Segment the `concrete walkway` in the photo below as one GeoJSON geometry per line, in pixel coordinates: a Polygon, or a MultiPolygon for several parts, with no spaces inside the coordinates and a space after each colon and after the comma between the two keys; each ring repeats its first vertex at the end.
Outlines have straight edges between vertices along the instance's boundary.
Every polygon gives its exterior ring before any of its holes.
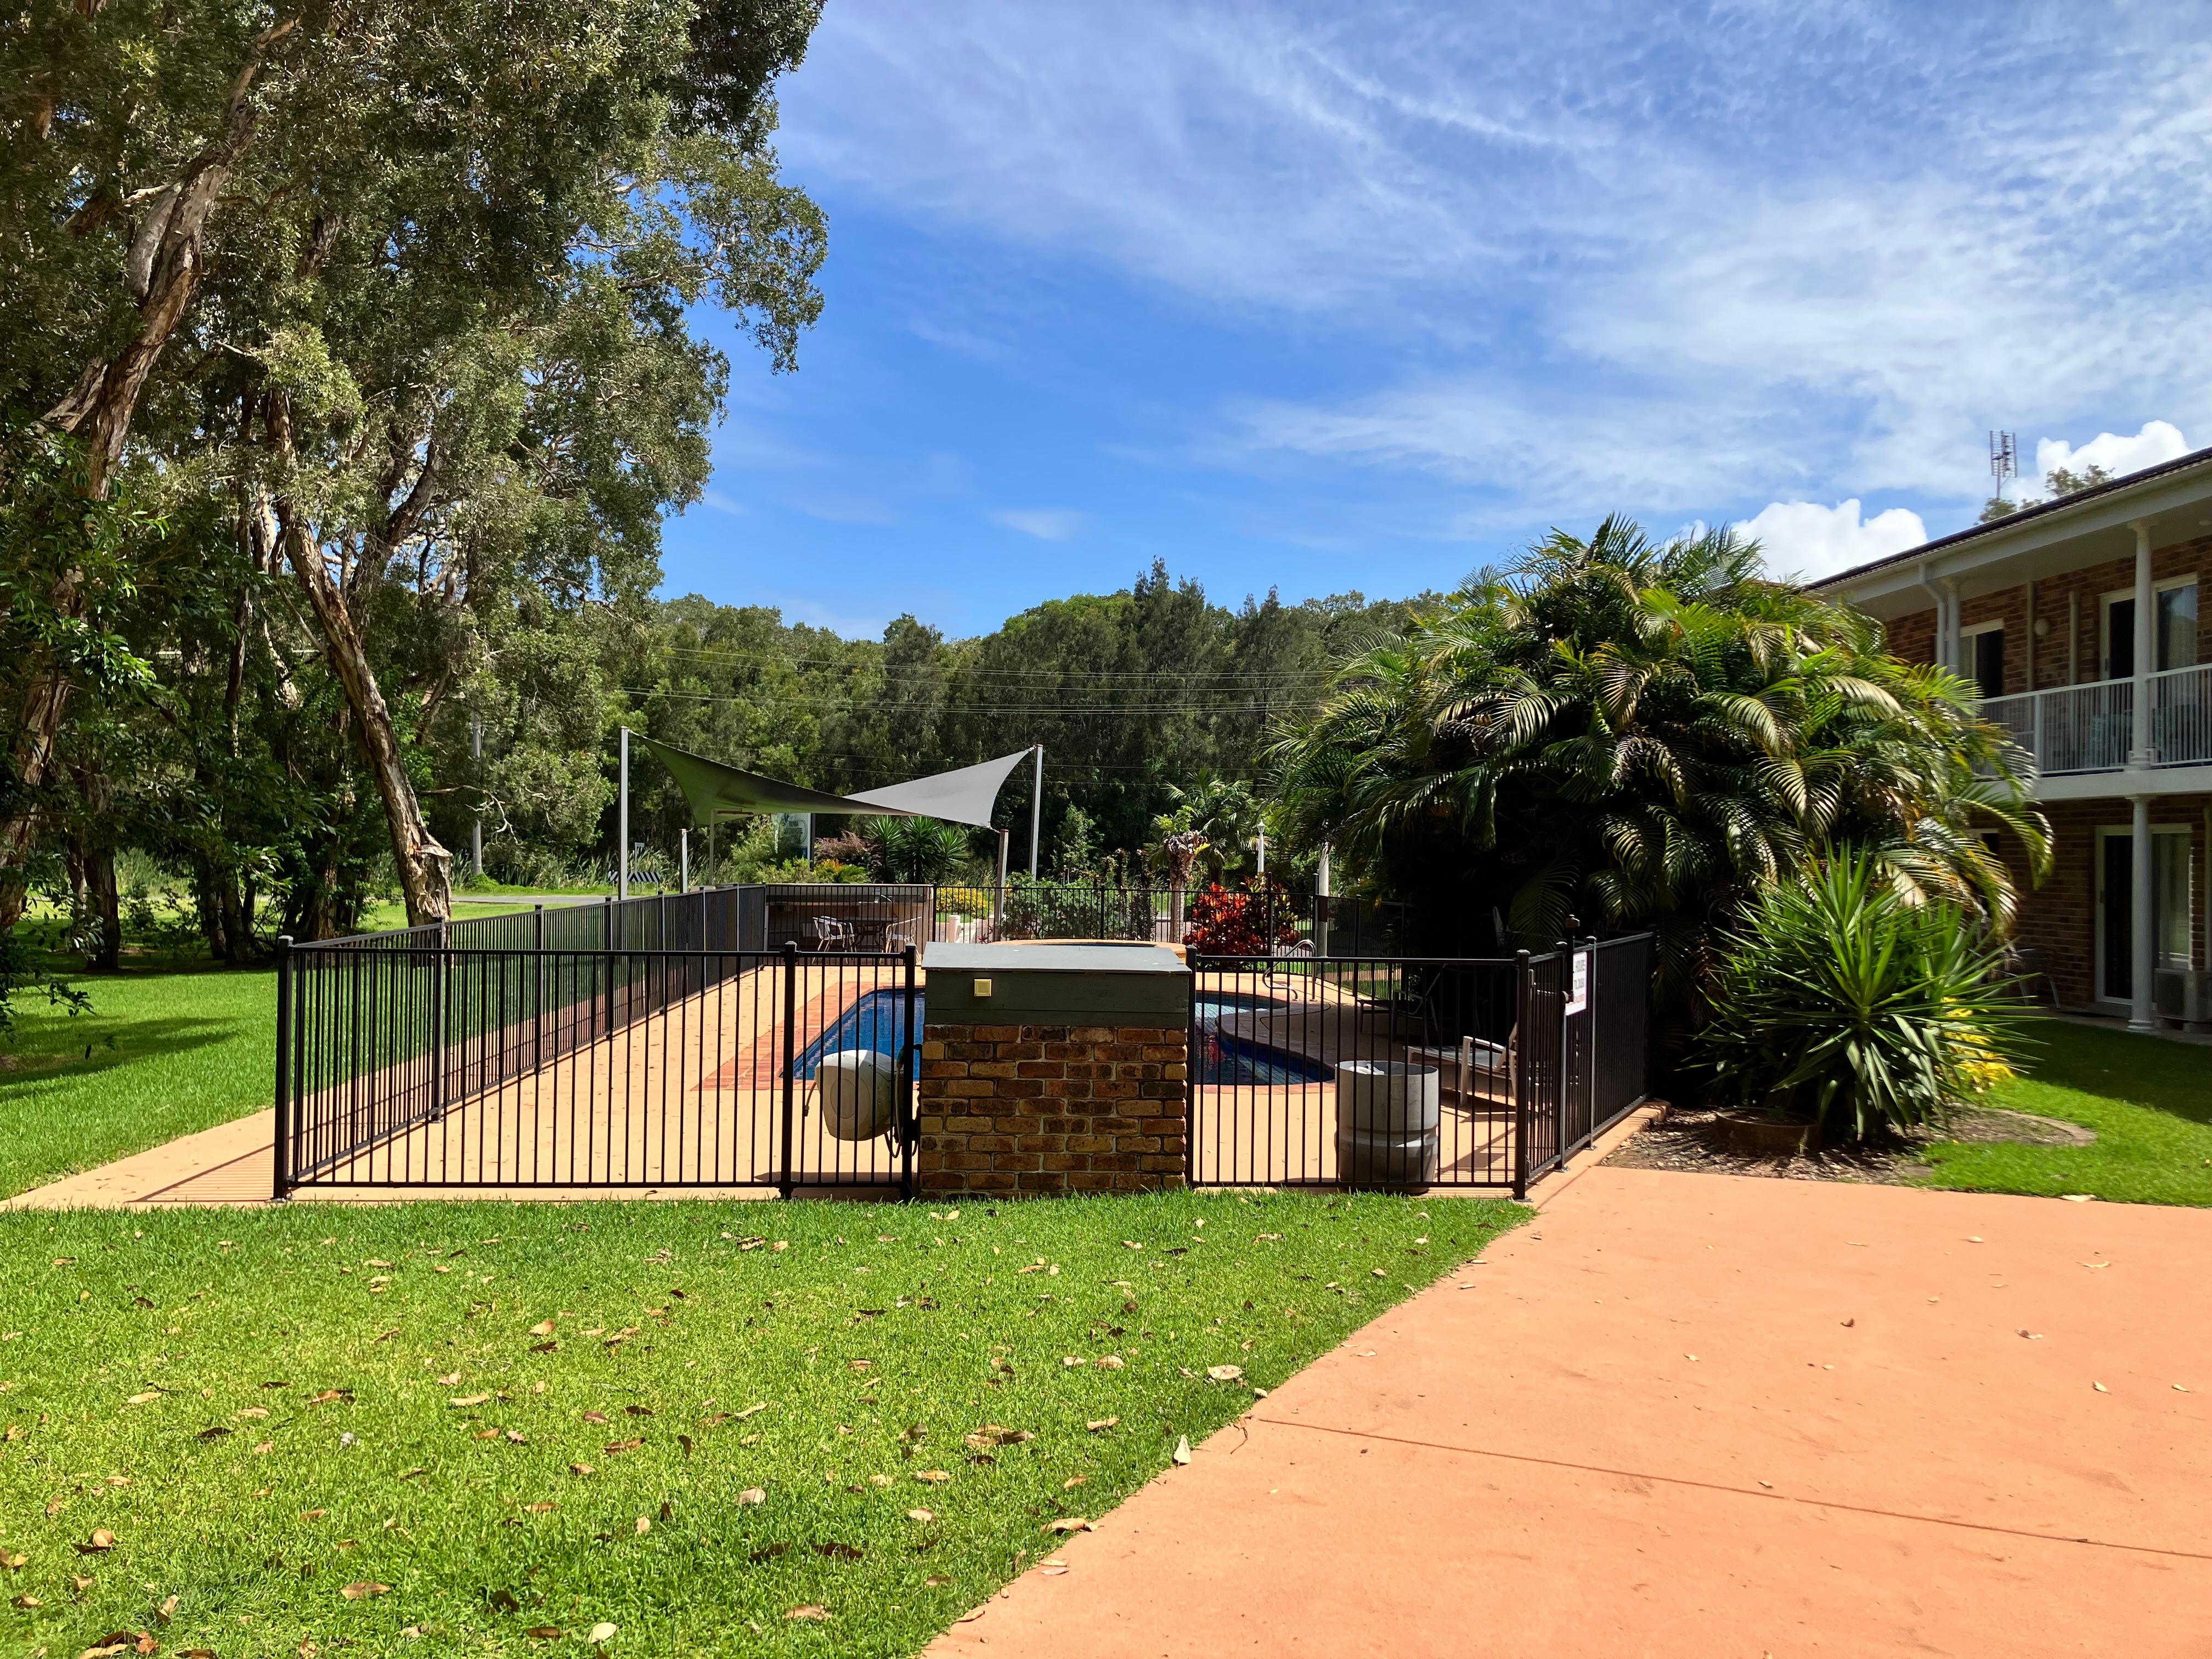
{"type": "Polygon", "coordinates": [[[1571,1656],[2212,1655],[2212,1213],[1598,1167],[1577,1170],[1530,1224],[1328,1356],[1102,1522],[939,1639],[933,1653],[1066,1659],[1224,1654],[1571,1656]]]}

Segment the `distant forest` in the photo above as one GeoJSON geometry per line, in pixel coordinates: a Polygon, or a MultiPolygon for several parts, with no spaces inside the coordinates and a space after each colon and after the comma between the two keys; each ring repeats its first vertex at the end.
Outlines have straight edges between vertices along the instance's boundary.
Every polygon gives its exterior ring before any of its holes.
{"type": "MultiPolygon", "coordinates": [[[[659,605],[635,626],[615,630],[597,664],[610,715],[599,757],[599,811],[578,796],[553,799],[532,786],[566,769],[545,748],[550,732],[529,699],[512,701],[486,737],[482,775],[488,872],[518,878],[547,854],[572,860],[612,856],[613,726],[622,721],[655,738],[763,773],[840,793],[878,786],[1044,744],[1043,865],[1048,873],[1091,868],[1115,852],[1142,852],[1155,817],[1210,781],[1255,781],[1270,717],[1313,704],[1334,659],[1402,628],[1414,601],[1371,601],[1356,592],[1288,605],[1272,594],[1230,608],[1157,563],[1122,591],[1051,600],[1016,615],[986,636],[956,640],[909,615],[890,623],[880,641],[848,641],[823,629],[786,623],[773,608],[717,605],[695,595],[659,605]]],[[[682,795],[654,762],[633,758],[632,836],[666,855],[689,817],[682,795]]],[[[1003,790],[999,813],[1025,856],[1030,792],[1025,768],[1003,790]]],[[[466,846],[472,790],[447,795],[453,817],[432,821],[449,846],[466,846]]]]}

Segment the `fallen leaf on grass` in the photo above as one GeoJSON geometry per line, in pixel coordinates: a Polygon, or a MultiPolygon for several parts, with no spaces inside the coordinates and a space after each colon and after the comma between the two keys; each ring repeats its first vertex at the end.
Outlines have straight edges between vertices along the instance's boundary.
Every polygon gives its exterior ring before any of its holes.
{"type": "Polygon", "coordinates": [[[449,1407],[455,1408],[465,1408],[483,1404],[493,1397],[489,1391],[449,1399],[449,1407]]]}
{"type": "Polygon", "coordinates": [[[1063,1491],[1069,1491],[1087,1484],[1087,1476],[1079,1474],[1072,1476],[1063,1482],[1062,1486],[1063,1491]]]}
{"type": "Polygon", "coordinates": [[[742,1506],[756,1506],[764,1504],[766,1497],[765,1490],[757,1487],[745,1489],[738,1494],[738,1502],[742,1506]]]}
{"type": "Polygon", "coordinates": [[[1088,1431],[1095,1433],[1101,1432],[1113,1428],[1118,1425],[1118,1416],[1115,1416],[1087,1421],[1085,1426],[1088,1431]]]}
{"type": "Polygon", "coordinates": [[[27,1555],[21,1553],[14,1553],[0,1550],[0,1566],[12,1571],[20,1570],[29,1563],[27,1555]]]}
{"type": "Polygon", "coordinates": [[[105,1528],[94,1529],[86,1541],[76,1545],[75,1548],[80,1554],[98,1554],[112,1550],[115,1546],[116,1540],[112,1532],[105,1528]]]}
{"type": "Polygon", "coordinates": [[[916,1507],[907,1511],[907,1518],[918,1522],[927,1523],[933,1522],[935,1518],[934,1512],[929,1509],[916,1507]]]}
{"type": "Polygon", "coordinates": [[[641,1447],[644,1443],[641,1438],[632,1438],[606,1443],[602,1449],[608,1455],[620,1455],[641,1447]]]}
{"type": "Polygon", "coordinates": [[[373,1581],[358,1581],[343,1586],[340,1593],[348,1601],[356,1601],[373,1598],[388,1593],[391,1586],[373,1581]]]}
{"type": "Polygon", "coordinates": [[[524,1632],[528,1638],[538,1640],[557,1640],[562,1633],[559,1627],[546,1626],[531,1626],[524,1632]]]}
{"type": "Polygon", "coordinates": [[[652,1409],[642,1405],[632,1404],[623,1407],[626,1414],[634,1417],[649,1417],[654,1414],[652,1409]]]}
{"type": "Polygon", "coordinates": [[[570,1472],[580,1476],[588,1476],[593,1473],[593,1466],[580,1462],[572,1462],[569,1466],[570,1472]]]}
{"type": "Polygon", "coordinates": [[[559,1346],[557,1341],[549,1340],[544,1341],[532,1345],[530,1352],[541,1354],[550,1353],[558,1351],[559,1346]]]}
{"type": "Polygon", "coordinates": [[[20,1609],[27,1610],[36,1609],[43,1605],[40,1599],[27,1593],[12,1598],[11,1605],[20,1609]]]}
{"type": "Polygon", "coordinates": [[[1040,1530],[1048,1534],[1069,1534],[1076,1532],[1093,1530],[1092,1524],[1086,1517],[1073,1516],[1057,1519],[1044,1524],[1040,1530]]]}
{"type": "Polygon", "coordinates": [[[196,1438],[203,1442],[209,1442],[231,1434],[235,1431],[228,1425],[213,1425],[199,1431],[196,1438]]]}
{"type": "Polygon", "coordinates": [[[531,1327],[529,1334],[542,1337],[554,1334],[556,1328],[555,1322],[548,1318],[531,1327]]]}
{"type": "Polygon", "coordinates": [[[319,1407],[325,1404],[351,1401],[355,1396],[351,1389],[331,1389],[324,1390],[311,1397],[305,1403],[310,1407],[319,1407]]]}
{"type": "Polygon", "coordinates": [[[916,1472],[914,1477],[916,1480],[933,1485],[948,1483],[951,1478],[949,1472],[939,1468],[916,1472]]]}
{"type": "Polygon", "coordinates": [[[166,1599],[156,1610],[157,1619],[164,1625],[172,1622],[180,1598],[174,1594],[166,1599]]]}
{"type": "Polygon", "coordinates": [[[841,1541],[816,1542],[812,1547],[817,1554],[833,1559],[857,1560],[863,1558],[864,1551],[841,1541]]]}
{"type": "Polygon", "coordinates": [[[819,1622],[827,1621],[831,1616],[823,1607],[815,1604],[807,1604],[788,1609],[784,1616],[786,1620],[819,1622]]]}
{"type": "Polygon", "coordinates": [[[1206,1374],[1209,1379],[1218,1382],[1232,1382],[1242,1378],[1243,1375],[1243,1367],[1232,1364],[1218,1364],[1208,1367],[1206,1374]]]}
{"type": "Polygon", "coordinates": [[[411,1480],[427,1472],[426,1467],[418,1466],[402,1472],[397,1478],[402,1480],[411,1480]]]}
{"type": "Polygon", "coordinates": [[[234,1417],[243,1419],[266,1419],[270,1414],[267,1408],[252,1406],[243,1408],[234,1413],[234,1417]]]}
{"type": "Polygon", "coordinates": [[[594,1644],[600,1644],[611,1640],[618,1632],[618,1626],[605,1621],[593,1625],[586,1639],[594,1644]]]}
{"type": "Polygon", "coordinates": [[[254,1455],[266,1455],[273,1449],[273,1441],[263,1441],[256,1444],[252,1449],[254,1455]]]}
{"type": "Polygon", "coordinates": [[[555,1501],[541,1501],[526,1506],[529,1511],[534,1513],[544,1513],[557,1510],[560,1505],[555,1501]]]}
{"type": "Polygon", "coordinates": [[[1192,1452],[1187,1436],[1179,1437],[1171,1456],[1174,1462],[1179,1465],[1188,1465],[1192,1461],[1192,1452]]]}
{"type": "Polygon", "coordinates": [[[1094,1362],[1097,1367],[1111,1370],[1117,1370],[1125,1368],[1125,1362],[1118,1356],[1110,1354],[1102,1357],[1094,1362]]]}
{"type": "Polygon", "coordinates": [[[144,1391],[129,1397],[126,1403],[135,1406],[150,1403],[162,1397],[161,1391],[156,1389],[144,1391]]]}
{"type": "Polygon", "coordinates": [[[972,1450],[986,1451],[997,1447],[1026,1442],[1034,1438],[1034,1433],[1029,1431],[1011,1429],[994,1424],[988,1424],[965,1436],[965,1443],[972,1450]]]}

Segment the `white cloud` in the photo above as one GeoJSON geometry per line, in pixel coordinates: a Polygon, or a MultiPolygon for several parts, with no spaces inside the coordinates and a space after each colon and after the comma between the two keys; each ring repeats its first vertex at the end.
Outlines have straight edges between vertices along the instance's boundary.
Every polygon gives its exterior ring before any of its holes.
{"type": "Polygon", "coordinates": [[[1074,510],[1054,508],[1007,509],[993,510],[985,515],[990,523],[1042,540],[1056,542],[1070,540],[1079,534],[1087,522],[1086,515],[1074,510]]]}
{"type": "Polygon", "coordinates": [[[2080,471],[2093,465],[2116,477],[2139,471],[2188,453],[2188,447],[2179,428],[2166,421],[2152,419],[2132,438],[2107,432],[2076,447],[2060,439],[2041,438],[2036,445],[2036,486],[2054,470],[2080,471]]]}
{"type": "Polygon", "coordinates": [[[744,505],[720,491],[710,488],[703,491],[701,499],[703,504],[714,511],[732,515],[744,515],[748,510],[744,505]]]}
{"type": "Polygon", "coordinates": [[[1862,502],[1850,498],[1831,507],[1808,501],[1773,502],[1738,528],[1744,536],[1761,544],[1769,569],[1781,575],[1808,582],[1908,550],[1929,538],[1920,515],[1900,507],[1891,508],[1862,522],[1862,502]]]}
{"type": "Polygon", "coordinates": [[[996,246],[1170,292],[1180,307],[1343,344],[1342,373],[1298,386],[1252,367],[1209,459],[1246,465],[1307,455],[1489,488],[1522,513],[1731,511],[1779,497],[1905,491],[1966,507],[1986,492],[1986,428],[2055,429],[2086,409],[2161,407],[2187,424],[2212,417],[2212,303],[2194,252],[2212,233],[2212,200],[2197,185],[2212,162],[2212,44],[2175,9],[2139,8],[2088,21],[2053,8],[2022,33],[1878,1],[1840,9],[1735,4],[1701,38],[1684,39],[1639,6],[1589,4],[1516,31],[1477,9],[1376,3],[1352,22],[1314,6],[1147,0],[1091,9],[949,0],[925,8],[832,8],[784,102],[787,163],[964,248],[996,246]]]}

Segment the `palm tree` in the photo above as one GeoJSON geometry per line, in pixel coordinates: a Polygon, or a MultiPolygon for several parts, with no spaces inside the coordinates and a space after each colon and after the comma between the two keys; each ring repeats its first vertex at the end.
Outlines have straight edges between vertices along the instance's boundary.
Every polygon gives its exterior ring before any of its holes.
{"type": "Polygon", "coordinates": [[[2048,865],[2048,827],[2027,799],[2027,760],[2001,731],[1977,718],[1973,688],[1947,671],[1905,665],[1884,653],[1877,623],[1763,575],[1756,546],[1723,529],[1654,544],[1636,525],[1613,516],[1587,541],[1555,529],[1512,574],[1485,574],[1397,637],[1347,659],[1316,712],[1282,726],[1271,750],[1285,825],[1310,844],[1324,840],[1386,896],[1412,900],[1429,950],[1452,953],[1486,939],[1494,906],[1519,942],[1540,948],[1564,935],[1571,915],[1611,932],[1650,927],[1659,934],[1663,984],[1678,995],[1708,978],[1717,932],[1752,892],[1844,847],[1864,848],[1900,895],[1950,899],[2008,930],[2014,897],[2004,866],[1979,833],[2002,825],[2021,837],[2038,874],[2048,865]]]}

